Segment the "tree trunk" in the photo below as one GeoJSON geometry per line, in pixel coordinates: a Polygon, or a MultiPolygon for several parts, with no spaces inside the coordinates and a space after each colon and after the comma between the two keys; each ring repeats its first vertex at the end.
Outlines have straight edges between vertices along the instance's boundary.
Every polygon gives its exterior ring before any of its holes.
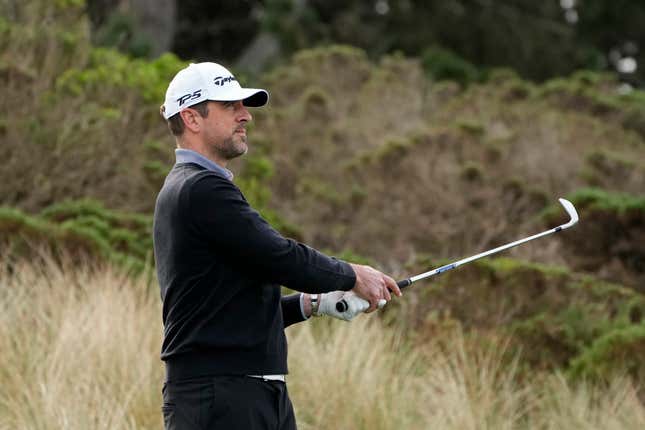
{"type": "Polygon", "coordinates": [[[155,57],[171,49],[175,29],[176,13],[176,7],[175,0],[130,0],[131,10],[139,26],[139,30],[144,34],[151,44],[151,56],[155,57]]]}

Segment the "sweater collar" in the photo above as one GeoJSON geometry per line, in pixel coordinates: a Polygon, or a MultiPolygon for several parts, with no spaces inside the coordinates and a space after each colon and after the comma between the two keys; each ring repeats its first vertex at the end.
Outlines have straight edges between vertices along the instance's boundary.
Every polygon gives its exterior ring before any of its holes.
{"type": "Polygon", "coordinates": [[[197,164],[206,169],[220,174],[232,182],[234,176],[231,171],[219,165],[196,151],[178,148],[179,149],[175,149],[176,161],[177,164],[182,163],[192,163],[197,164]]]}

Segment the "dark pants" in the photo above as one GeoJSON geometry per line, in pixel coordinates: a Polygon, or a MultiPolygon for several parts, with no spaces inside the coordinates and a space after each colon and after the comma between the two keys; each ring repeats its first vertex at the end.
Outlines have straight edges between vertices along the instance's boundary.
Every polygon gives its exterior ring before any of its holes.
{"type": "Polygon", "coordinates": [[[165,430],[191,430],[195,429],[206,430],[214,429],[267,430],[296,430],[295,416],[285,383],[277,381],[269,381],[243,376],[219,376],[199,378],[174,382],[165,382],[163,389],[163,411],[165,430]]]}

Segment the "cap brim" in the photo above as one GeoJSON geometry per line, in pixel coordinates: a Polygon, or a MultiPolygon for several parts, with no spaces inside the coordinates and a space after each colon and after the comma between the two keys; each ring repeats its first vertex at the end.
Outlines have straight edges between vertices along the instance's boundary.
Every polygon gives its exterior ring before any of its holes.
{"type": "Polygon", "coordinates": [[[243,99],[243,104],[248,107],[261,107],[267,104],[269,97],[268,93],[264,90],[260,89],[247,89],[254,92],[251,95],[243,99]]]}
{"type": "Polygon", "coordinates": [[[260,107],[267,104],[269,97],[268,92],[262,89],[243,88],[239,88],[224,94],[220,94],[217,98],[211,97],[208,99],[215,101],[235,101],[242,100],[244,105],[248,107],[260,107]]]}

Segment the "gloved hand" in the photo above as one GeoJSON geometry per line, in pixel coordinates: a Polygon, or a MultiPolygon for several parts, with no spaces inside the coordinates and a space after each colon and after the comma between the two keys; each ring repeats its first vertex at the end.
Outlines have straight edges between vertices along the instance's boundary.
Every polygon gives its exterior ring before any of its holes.
{"type": "MultiPolygon", "coordinates": [[[[347,321],[351,321],[354,317],[368,309],[370,306],[369,302],[359,297],[351,291],[333,291],[333,292],[321,294],[319,298],[319,302],[318,311],[315,316],[326,315],[339,319],[347,321]],[[348,306],[343,313],[336,310],[336,303],[344,299],[348,306]]],[[[379,300],[378,308],[382,308],[387,302],[384,300],[379,300]]]]}

